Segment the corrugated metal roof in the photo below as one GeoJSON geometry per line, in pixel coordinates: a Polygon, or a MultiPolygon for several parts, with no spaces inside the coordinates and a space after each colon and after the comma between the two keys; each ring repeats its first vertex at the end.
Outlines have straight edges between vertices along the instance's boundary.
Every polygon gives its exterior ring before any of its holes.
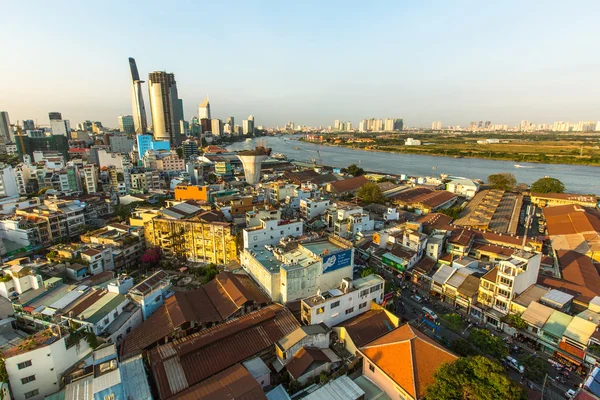
{"type": "Polygon", "coordinates": [[[458,268],[455,273],[451,275],[449,279],[445,282],[447,286],[448,285],[452,287],[457,288],[464,282],[467,277],[471,275],[474,271],[470,269],[466,268],[458,268]]]}
{"type": "Polygon", "coordinates": [[[550,317],[553,314],[554,310],[539,303],[534,301],[532,301],[522,316],[523,320],[536,327],[542,328],[546,322],[550,317]]]}
{"type": "Polygon", "coordinates": [[[567,327],[563,335],[564,336],[582,344],[587,345],[589,339],[596,329],[597,323],[582,318],[576,315],[571,321],[567,327]]]}
{"type": "Polygon", "coordinates": [[[164,270],[160,270],[141,282],[130,289],[130,292],[133,293],[146,294],[150,292],[155,285],[164,279],[168,277],[168,275],[164,270]]]}
{"type": "Polygon", "coordinates": [[[121,361],[119,369],[120,369],[122,378],[122,383],[125,399],[148,400],[152,399],[150,388],[143,361],[142,356],[138,355],[139,356],[121,361]]]}
{"type": "Polygon", "coordinates": [[[343,375],[338,378],[328,383],[304,398],[304,400],[356,400],[362,398],[366,393],[346,375],[343,375]]]}
{"type": "Polygon", "coordinates": [[[93,381],[93,389],[94,393],[98,393],[121,384],[121,375],[118,368],[114,370],[100,375],[95,377],[93,381]]]}
{"type": "Polygon", "coordinates": [[[446,281],[455,270],[452,266],[442,265],[436,272],[431,279],[435,282],[441,285],[445,283],[446,281]]]}
{"type": "Polygon", "coordinates": [[[561,307],[563,306],[574,298],[574,296],[564,292],[554,289],[549,290],[541,299],[542,300],[556,305],[561,307]]]}
{"type": "Polygon", "coordinates": [[[566,314],[555,310],[545,323],[543,327],[543,331],[548,333],[558,338],[561,338],[573,318],[566,314]]]}
{"type": "Polygon", "coordinates": [[[59,310],[63,309],[76,300],[80,297],[84,295],[84,292],[80,291],[77,291],[77,288],[69,292],[61,298],[48,306],[50,307],[59,310]]]}
{"type": "Polygon", "coordinates": [[[180,371],[184,371],[188,385],[193,385],[265,350],[273,347],[274,343],[297,328],[299,324],[288,309],[278,304],[273,304],[262,309],[252,312],[241,317],[191,335],[185,338],[156,348],[150,351],[150,362],[157,386],[161,397],[167,398],[177,393],[174,389],[178,389],[181,385],[176,374],[180,371]],[[173,349],[177,354],[173,356],[173,349]]]}

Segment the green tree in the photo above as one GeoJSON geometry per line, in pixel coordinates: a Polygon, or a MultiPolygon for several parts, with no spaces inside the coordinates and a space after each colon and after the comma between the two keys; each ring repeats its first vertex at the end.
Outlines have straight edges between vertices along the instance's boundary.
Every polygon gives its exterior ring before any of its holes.
{"type": "Polygon", "coordinates": [[[453,206],[455,207],[451,207],[443,209],[438,210],[439,213],[449,216],[454,219],[458,219],[460,216],[461,211],[462,213],[462,208],[459,206],[453,206]]]}
{"type": "Polygon", "coordinates": [[[508,353],[506,348],[503,343],[502,339],[497,336],[493,336],[488,330],[484,329],[472,329],[468,339],[482,352],[490,355],[499,359],[505,357],[508,353]]]}
{"type": "Polygon", "coordinates": [[[426,400],[453,400],[457,399],[470,400],[494,400],[498,399],[509,400],[520,399],[523,394],[521,388],[506,376],[501,365],[482,356],[475,356],[471,357],[460,358],[452,363],[445,363],[434,373],[434,381],[426,390],[426,400]]]}
{"type": "Polygon", "coordinates": [[[512,190],[515,186],[517,182],[514,174],[510,173],[502,172],[504,173],[493,174],[488,176],[487,180],[492,189],[507,190],[512,190]]]}
{"type": "Polygon", "coordinates": [[[523,319],[522,317],[522,313],[517,313],[519,314],[509,314],[503,318],[505,323],[507,323],[514,328],[519,329],[526,329],[528,325],[523,319]]]}
{"type": "Polygon", "coordinates": [[[361,278],[363,278],[370,275],[375,274],[375,271],[371,268],[366,268],[361,271],[361,278]]]}
{"type": "Polygon", "coordinates": [[[357,164],[352,164],[347,168],[347,172],[352,175],[356,177],[364,174],[364,170],[356,165],[357,164]]]}
{"type": "Polygon", "coordinates": [[[456,313],[451,313],[453,314],[445,314],[441,315],[441,318],[444,324],[451,330],[455,332],[457,332],[462,329],[463,325],[461,316],[460,315],[456,313]]]}
{"type": "Polygon", "coordinates": [[[469,341],[465,339],[459,338],[451,343],[450,348],[457,354],[463,357],[477,355],[478,353],[476,349],[469,341]]]}
{"type": "Polygon", "coordinates": [[[543,193],[541,194],[550,193],[565,193],[565,187],[563,183],[558,179],[549,177],[545,177],[538,180],[531,185],[530,191],[533,193],[543,193]]]}
{"type": "Polygon", "coordinates": [[[526,378],[531,380],[537,382],[541,383],[545,375],[547,370],[547,366],[546,362],[542,359],[538,357],[534,356],[528,354],[520,358],[520,363],[524,366],[525,370],[524,374],[526,378]]]}
{"type": "Polygon", "coordinates": [[[376,183],[371,182],[367,182],[358,190],[357,195],[363,202],[367,204],[384,202],[384,198],[382,194],[381,190],[376,183]]]}

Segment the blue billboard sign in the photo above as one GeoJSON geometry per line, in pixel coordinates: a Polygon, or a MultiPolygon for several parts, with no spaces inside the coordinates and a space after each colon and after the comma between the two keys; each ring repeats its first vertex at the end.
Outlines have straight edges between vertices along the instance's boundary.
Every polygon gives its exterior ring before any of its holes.
{"type": "Polygon", "coordinates": [[[323,257],[323,273],[327,273],[335,270],[341,268],[351,265],[352,257],[352,248],[347,250],[330,255],[323,257]]]}

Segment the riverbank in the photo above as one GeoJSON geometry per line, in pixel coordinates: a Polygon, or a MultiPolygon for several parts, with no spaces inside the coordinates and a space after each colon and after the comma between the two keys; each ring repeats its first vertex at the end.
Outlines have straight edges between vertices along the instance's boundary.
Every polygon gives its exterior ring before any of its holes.
{"type": "Polygon", "coordinates": [[[600,166],[600,147],[597,141],[583,141],[579,142],[563,141],[509,141],[501,143],[492,143],[482,144],[474,142],[479,138],[454,138],[442,139],[438,138],[433,142],[427,142],[427,139],[422,140],[423,144],[419,146],[406,146],[402,141],[394,140],[382,140],[376,139],[371,142],[352,142],[348,143],[339,138],[330,138],[321,142],[307,141],[300,137],[298,141],[326,146],[341,147],[357,150],[361,150],[399,154],[409,154],[426,156],[505,161],[513,161],[517,163],[554,164],[592,166],[596,167],[600,166]]]}

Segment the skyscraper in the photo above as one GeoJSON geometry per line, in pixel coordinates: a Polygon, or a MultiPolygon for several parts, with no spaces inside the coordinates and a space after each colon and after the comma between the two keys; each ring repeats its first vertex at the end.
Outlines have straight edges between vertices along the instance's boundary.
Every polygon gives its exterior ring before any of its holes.
{"type": "Polygon", "coordinates": [[[183,107],[183,101],[182,99],[178,99],[178,119],[176,120],[180,121],[185,120],[184,116],[183,107]]]}
{"type": "Polygon", "coordinates": [[[25,131],[30,130],[34,130],[35,128],[35,124],[33,120],[24,120],[23,123],[23,130],[25,131]]]}
{"type": "Polygon", "coordinates": [[[70,132],[70,126],[69,121],[62,120],[62,116],[60,112],[49,112],[50,125],[53,136],[54,135],[68,136],[70,132]]]}
{"type": "Polygon", "coordinates": [[[50,121],[55,120],[62,120],[62,116],[60,112],[49,112],[49,117],[50,121]]]}
{"type": "Polygon", "coordinates": [[[10,123],[8,112],[4,111],[0,111],[0,140],[7,142],[9,141],[14,142],[14,134],[11,128],[10,123]]]}
{"type": "Polygon", "coordinates": [[[222,135],[223,131],[223,122],[219,119],[212,119],[211,122],[211,131],[213,135],[218,136],[222,135]]]}
{"type": "Polygon", "coordinates": [[[179,102],[175,77],[173,73],[167,73],[163,71],[156,71],[149,74],[149,83],[150,105],[152,113],[153,131],[154,140],[168,140],[172,146],[177,146],[180,141],[180,126],[178,118],[179,114],[179,102]]]}
{"type": "Polygon", "coordinates": [[[208,97],[206,97],[206,98],[199,106],[199,118],[200,120],[205,119],[211,120],[211,116],[210,105],[208,97]]]}
{"type": "Polygon", "coordinates": [[[147,129],[147,123],[146,114],[142,92],[142,83],[145,83],[140,78],[135,60],[133,58],[129,58],[132,86],[132,109],[135,129],[135,133],[142,134],[146,133],[147,129]]]}
{"type": "Polygon", "coordinates": [[[133,116],[129,115],[122,115],[118,117],[118,123],[119,129],[121,132],[128,133],[134,133],[135,131],[135,127],[134,120],[133,116]]]}
{"type": "Polygon", "coordinates": [[[234,117],[232,117],[228,116],[226,119],[226,123],[230,124],[230,125],[233,131],[233,127],[235,126],[234,120],[234,117]]]}

